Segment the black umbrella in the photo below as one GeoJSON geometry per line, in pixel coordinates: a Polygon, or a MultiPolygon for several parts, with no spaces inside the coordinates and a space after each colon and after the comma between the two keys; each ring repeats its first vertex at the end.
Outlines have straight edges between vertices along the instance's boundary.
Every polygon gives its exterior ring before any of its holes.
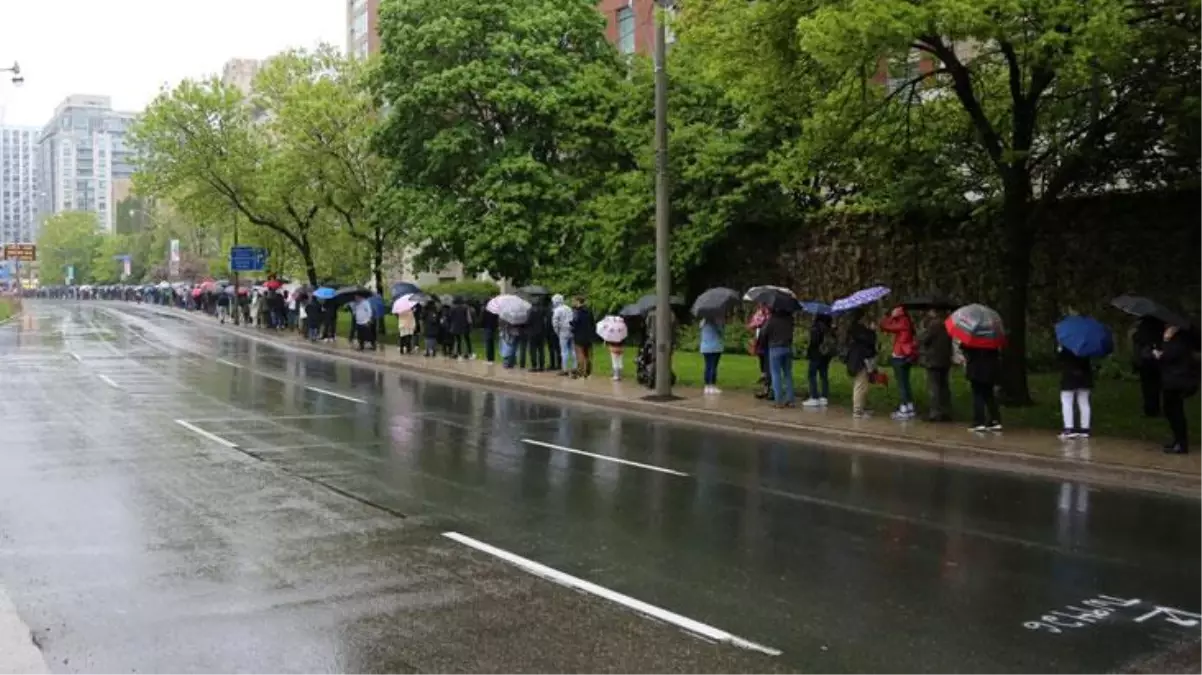
{"type": "Polygon", "coordinates": [[[729,311],[740,304],[741,296],[737,291],[724,287],[715,287],[705,291],[695,299],[691,309],[693,315],[701,318],[718,319],[723,319],[729,311]]]}
{"type": "Polygon", "coordinates": [[[550,291],[546,287],[539,285],[530,285],[519,288],[519,292],[529,296],[546,296],[550,295],[550,291]]]}
{"type": "Polygon", "coordinates": [[[926,310],[930,309],[943,310],[954,310],[961,306],[960,304],[951,299],[945,294],[936,291],[926,294],[906,298],[901,304],[908,310],[926,310]]]}
{"type": "Polygon", "coordinates": [[[334,297],[334,301],[344,302],[354,297],[361,296],[366,297],[372,295],[372,292],[362,286],[352,285],[339,288],[334,297]]]}
{"type": "Polygon", "coordinates": [[[773,311],[792,312],[797,312],[800,308],[795,296],[790,290],[782,287],[768,286],[761,286],[750,289],[744,297],[744,299],[767,306],[773,311]]]}
{"type": "MultiPolygon", "coordinates": [[[[648,294],[640,298],[633,306],[640,307],[639,315],[645,314],[657,308],[658,302],[657,294],[648,294]]],[[[672,295],[669,299],[669,305],[677,307],[683,307],[687,304],[683,297],[676,295],[672,295]]]]}
{"type": "Polygon", "coordinates": [[[622,307],[618,314],[623,317],[640,317],[644,315],[644,311],[636,302],[622,307]]]}
{"type": "Polygon", "coordinates": [[[404,295],[411,294],[420,293],[421,289],[415,284],[407,282],[397,282],[392,285],[391,288],[392,297],[397,298],[404,295]]]}
{"type": "Polygon", "coordinates": [[[1188,329],[1193,326],[1193,322],[1183,316],[1152,300],[1143,296],[1127,295],[1122,295],[1111,300],[1111,304],[1117,308],[1129,314],[1139,317],[1151,317],[1159,320],[1167,324],[1176,326],[1183,329],[1188,329]]]}

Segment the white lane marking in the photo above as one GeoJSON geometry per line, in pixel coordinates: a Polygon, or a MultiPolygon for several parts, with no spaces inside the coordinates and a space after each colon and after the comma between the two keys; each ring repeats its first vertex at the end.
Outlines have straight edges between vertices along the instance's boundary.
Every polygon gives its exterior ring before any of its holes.
{"type": "Polygon", "coordinates": [[[239,448],[237,444],[198,427],[184,420],[176,419],[175,422],[180,425],[210,440],[230,448],[239,448]]]}
{"type": "Polygon", "coordinates": [[[216,362],[223,365],[234,368],[239,369],[244,368],[241,365],[224,359],[218,358],[216,362]]]}
{"type": "Polygon", "coordinates": [[[4,590],[0,588],[0,657],[0,673],[35,673],[40,674],[50,672],[40,651],[35,645],[29,627],[20,617],[14,605],[4,590]]]}
{"type": "Polygon", "coordinates": [[[361,404],[367,404],[365,400],[349,396],[323,389],[311,386],[306,386],[306,389],[315,392],[361,404]]]}
{"type": "Polygon", "coordinates": [[[583,455],[599,459],[628,465],[669,474],[683,477],[687,477],[690,474],[666,468],[594,453],[553,444],[530,439],[522,439],[522,442],[551,449],[583,455]]]}
{"type": "Polygon", "coordinates": [[[77,353],[73,352],[68,352],[71,357],[78,362],[82,362],[82,359],[77,353]]]}
{"type": "Polygon", "coordinates": [[[108,376],[103,374],[99,374],[98,377],[100,379],[110,386],[115,389],[122,389],[119,385],[108,376]]]}
{"type": "Polygon", "coordinates": [[[527,572],[567,587],[586,592],[622,605],[647,616],[676,626],[700,637],[716,642],[726,643],[740,648],[759,652],[772,656],[781,655],[780,650],[753,642],[706,624],[562,572],[536,562],[455,532],[444,532],[442,536],[510,563],[527,572]]]}

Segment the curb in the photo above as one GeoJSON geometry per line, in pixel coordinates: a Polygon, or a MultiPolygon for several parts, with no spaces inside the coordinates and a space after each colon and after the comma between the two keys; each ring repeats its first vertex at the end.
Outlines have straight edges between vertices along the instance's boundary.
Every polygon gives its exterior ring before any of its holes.
{"type": "Polygon", "coordinates": [[[670,403],[622,399],[522,382],[502,382],[487,376],[470,373],[451,373],[416,362],[404,364],[404,368],[372,353],[348,355],[338,349],[270,338],[232,327],[213,325],[178,310],[153,307],[154,311],[169,311],[192,322],[284,349],[321,355],[351,363],[367,363],[412,376],[458,385],[471,384],[496,392],[514,394],[560,404],[566,402],[606,410],[614,410],[659,421],[668,420],[706,429],[734,430],[762,437],[811,443],[830,449],[897,457],[959,467],[1132,490],[1202,500],[1202,475],[1120,465],[1085,462],[1069,458],[1028,455],[951,442],[936,444],[870,432],[836,429],[809,424],[757,419],[723,411],[681,408],[670,403]]]}

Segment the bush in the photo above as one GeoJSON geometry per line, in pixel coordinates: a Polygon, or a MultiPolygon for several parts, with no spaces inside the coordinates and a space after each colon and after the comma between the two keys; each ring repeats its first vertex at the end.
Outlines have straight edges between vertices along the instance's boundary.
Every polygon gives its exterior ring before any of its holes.
{"type": "Polygon", "coordinates": [[[437,283],[422,289],[426,293],[436,298],[443,295],[449,295],[461,297],[471,302],[482,303],[499,294],[499,288],[496,283],[489,281],[480,281],[466,280],[464,281],[437,283]]]}

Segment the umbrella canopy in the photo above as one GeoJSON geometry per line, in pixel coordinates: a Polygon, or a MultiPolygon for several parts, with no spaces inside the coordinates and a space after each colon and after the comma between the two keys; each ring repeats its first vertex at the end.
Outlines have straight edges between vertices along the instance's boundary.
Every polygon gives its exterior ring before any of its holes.
{"type": "Polygon", "coordinates": [[[1113,299],[1111,304],[1117,308],[1129,314],[1139,317],[1151,317],[1159,320],[1167,324],[1176,326],[1183,329],[1192,328],[1193,322],[1159,303],[1143,296],[1127,295],[1122,295],[1113,299]]]}
{"type": "Polygon", "coordinates": [[[618,314],[623,317],[641,317],[644,313],[642,308],[636,303],[632,303],[622,307],[618,314]]]}
{"type": "Polygon", "coordinates": [[[1080,316],[1068,316],[1055,325],[1056,338],[1060,345],[1070,352],[1080,357],[1091,358],[1105,357],[1114,351],[1114,345],[1112,333],[1104,324],[1090,317],[1080,316]]]}
{"type": "Polygon", "coordinates": [[[500,320],[510,324],[519,325],[525,323],[532,306],[529,302],[518,296],[510,294],[503,294],[492,298],[486,305],[487,310],[497,315],[500,320]]]}
{"type": "Polygon", "coordinates": [[[798,306],[804,311],[811,314],[822,315],[834,315],[831,305],[818,301],[799,301],[798,306]]]}
{"type": "Polygon", "coordinates": [[[417,307],[419,303],[412,300],[413,294],[405,294],[394,302],[392,306],[392,313],[398,315],[412,312],[417,307]]]}
{"type": "Polygon", "coordinates": [[[171,283],[165,280],[160,282],[159,281],[158,287],[164,289],[171,288],[171,283]]]}
{"type": "Polygon", "coordinates": [[[390,289],[393,297],[396,298],[407,295],[421,292],[421,289],[415,284],[408,282],[397,282],[392,285],[390,289]]]}
{"type": "Polygon", "coordinates": [[[790,289],[784,287],[769,285],[762,285],[750,288],[743,296],[743,300],[763,304],[770,304],[770,302],[775,296],[782,293],[795,299],[795,293],[790,289]],[[767,299],[769,302],[763,302],[762,299],[767,299]]]}
{"type": "Polygon", "coordinates": [[[334,297],[339,300],[348,300],[357,296],[369,296],[373,293],[362,286],[356,285],[350,285],[338,289],[334,297]]]}
{"type": "Polygon", "coordinates": [[[201,296],[204,292],[203,288],[197,287],[191,290],[191,295],[193,298],[197,298],[201,296]]]}
{"type": "Polygon", "coordinates": [[[956,310],[946,319],[945,324],[950,336],[966,347],[988,349],[999,349],[1004,346],[1006,341],[1004,327],[1000,316],[994,309],[978,304],[970,304],[956,310]]]}
{"type": "Polygon", "coordinates": [[[885,297],[891,292],[890,289],[884,286],[874,286],[857,291],[850,295],[835,301],[832,305],[833,312],[843,312],[874,303],[885,297]]]}
{"type": "Polygon", "coordinates": [[[774,286],[759,286],[751,288],[744,296],[744,300],[749,300],[758,304],[767,306],[774,311],[793,312],[797,311],[798,305],[795,295],[790,289],[774,286]]]}
{"type": "MultiPolygon", "coordinates": [[[[641,308],[640,315],[645,314],[657,308],[658,299],[656,294],[648,294],[641,297],[634,305],[641,308]]],[[[672,295],[669,299],[669,305],[677,307],[683,307],[686,303],[684,298],[678,295],[672,295]]]]}
{"type": "Polygon", "coordinates": [[[272,279],[267,281],[263,284],[266,289],[274,291],[282,287],[283,283],[277,279],[272,279]]]}
{"type": "Polygon", "coordinates": [[[724,287],[715,287],[705,291],[696,298],[692,306],[691,311],[694,316],[718,320],[723,319],[731,309],[738,306],[741,300],[741,296],[735,290],[724,287]]]}
{"type": "Polygon", "coordinates": [[[550,292],[546,287],[539,285],[529,285],[520,288],[518,292],[530,296],[549,296],[550,292]]]}
{"type": "Polygon", "coordinates": [[[597,335],[603,341],[609,343],[622,343],[626,338],[628,333],[626,324],[622,317],[613,315],[608,315],[598,322],[595,327],[597,335]]]}
{"type": "Polygon", "coordinates": [[[941,310],[952,310],[960,306],[960,305],[941,292],[931,292],[931,293],[915,296],[908,297],[900,304],[908,310],[926,310],[930,309],[941,310]]]}
{"type": "Polygon", "coordinates": [[[317,289],[312,293],[314,297],[321,300],[330,300],[336,296],[337,292],[334,288],[324,286],[317,289]]]}

